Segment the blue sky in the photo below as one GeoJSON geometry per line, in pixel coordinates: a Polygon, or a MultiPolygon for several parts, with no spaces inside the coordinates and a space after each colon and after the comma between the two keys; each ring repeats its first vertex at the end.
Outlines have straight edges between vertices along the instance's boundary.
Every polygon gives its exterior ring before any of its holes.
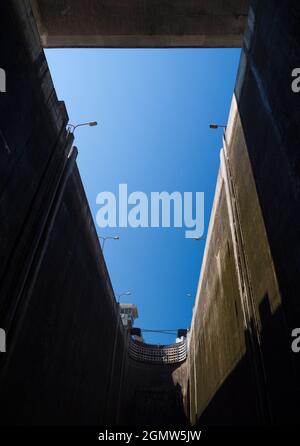
{"type": "MultiPolygon", "coordinates": [[[[122,183],[128,184],[128,192],[143,191],[150,197],[151,192],[205,192],[205,236],[207,231],[219,164],[219,153],[221,146],[222,130],[209,130],[209,123],[226,124],[240,56],[240,49],[53,49],[45,51],[59,99],[65,100],[71,124],[75,124],[92,120],[98,121],[98,127],[83,127],[76,130],[76,145],[79,150],[78,165],[95,222],[99,207],[96,203],[96,196],[103,191],[112,191],[118,198],[118,186],[122,183]]],[[[138,305],[139,318],[134,325],[148,329],[173,329],[189,327],[206,237],[199,241],[185,238],[185,228],[101,228],[96,227],[101,236],[120,235],[120,240],[106,242],[104,253],[115,293],[131,291],[131,297],[122,298],[121,302],[130,301],[138,305]]],[[[161,343],[173,342],[174,337],[161,334],[146,334],[146,342],[161,343]]]]}

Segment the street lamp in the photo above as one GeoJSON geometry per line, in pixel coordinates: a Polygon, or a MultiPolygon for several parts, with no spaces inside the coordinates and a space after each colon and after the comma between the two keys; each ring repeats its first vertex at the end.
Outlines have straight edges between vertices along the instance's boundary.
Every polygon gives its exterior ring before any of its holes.
{"type": "Polygon", "coordinates": [[[75,131],[77,127],[84,126],[97,126],[97,122],[95,121],[89,121],[91,122],[81,123],[76,125],[70,124],[68,124],[68,128],[69,132],[74,134],[75,131]]]}
{"type": "Polygon", "coordinates": [[[128,296],[132,294],[131,293],[130,291],[125,291],[127,292],[118,293],[117,296],[117,300],[118,304],[120,300],[120,297],[124,296],[128,296]]]}
{"type": "Polygon", "coordinates": [[[212,123],[208,126],[212,129],[225,128],[226,130],[226,125],[221,125],[214,123],[212,123]]]}
{"type": "Polygon", "coordinates": [[[121,238],[118,236],[105,236],[107,237],[99,236],[98,234],[98,238],[101,240],[103,240],[102,246],[101,247],[103,252],[104,249],[105,241],[109,239],[114,240],[118,240],[121,238]]]}

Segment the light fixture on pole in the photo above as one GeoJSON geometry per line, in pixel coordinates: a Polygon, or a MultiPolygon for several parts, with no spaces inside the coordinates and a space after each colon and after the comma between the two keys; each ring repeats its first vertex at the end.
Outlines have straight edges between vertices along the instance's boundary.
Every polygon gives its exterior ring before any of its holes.
{"type": "Polygon", "coordinates": [[[68,124],[68,128],[69,132],[74,134],[76,128],[83,126],[96,126],[98,125],[97,121],[89,121],[91,122],[81,123],[76,125],[70,124],[68,124]]]}
{"type": "Polygon", "coordinates": [[[212,123],[208,126],[212,129],[225,128],[225,130],[227,126],[225,125],[221,125],[214,123],[212,123]]]}
{"type": "Polygon", "coordinates": [[[132,294],[131,293],[130,291],[125,291],[127,292],[118,293],[117,296],[117,300],[118,304],[120,300],[120,297],[124,296],[128,296],[132,294]]]}
{"type": "Polygon", "coordinates": [[[103,240],[101,248],[103,252],[106,240],[118,240],[121,238],[118,236],[105,236],[107,237],[100,236],[98,235],[99,240],[103,240]]]}

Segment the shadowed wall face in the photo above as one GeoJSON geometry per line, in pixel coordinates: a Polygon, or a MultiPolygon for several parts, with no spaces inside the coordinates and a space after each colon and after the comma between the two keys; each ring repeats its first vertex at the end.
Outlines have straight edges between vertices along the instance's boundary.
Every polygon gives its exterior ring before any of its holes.
{"type": "Polygon", "coordinates": [[[141,0],[125,0],[121,1],[111,0],[100,1],[96,0],[32,0],[32,4],[44,47],[193,47],[241,47],[248,9],[249,0],[229,0],[225,2],[221,0],[156,0],[147,1],[141,0]]]}
{"type": "Polygon", "coordinates": [[[292,91],[291,84],[293,79],[291,75],[293,69],[300,66],[300,36],[299,32],[300,12],[300,3],[295,0],[284,2],[269,0],[262,2],[254,0],[252,4],[248,29],[246,35],[238,82],[236,86],[236,97],[239,114],[255,182],[259,201],[281,296],[281,306],[274,311],[276,306],[272,295],[266,290],[268,297],[260,307],[260,317],[264,320],[263,335],[264,355],[267,355],[266,372],[271,390],[271,403],[273,407],[273,421],[279,423],[283,420],[290,422],[299,418],[299,387],[300,357],[291,352],[291,332],[295,327],[299,327],[300,315],[299,297],[300,293],[299,279],[300,271],[299,253],[300,249],[299,229],[300,213],[300,153],[298,149],[300,142],[300,130],[299,126],[300,106],[299,95],[292,91]]]}
{"type": "Polygon", "coordinates": [[[124,387],[124,397],[125,405],[122,412],[126,415],[125,421],[127,425],[140,427],[147,426],[187,426],[188,422],[185,416],[183,408],[181,387],[180,383],[182,380],[182,368],[176,364],[170,365],[148,364],[130,359],[128,363],[126,383],[124,387]]]}
{"type": "Polygon", "coordinates": [[[115,424],[118,418],[122,392],[123,371],[126,361],[126,339],[88,204],[75,162],[76,149],[68,157],[73,139],[64,129],[68,118],[63,105],[57,99],[32,15],[27,7],[27,2],[12,1],[1,4],[0,27],[1,56],[7,75],[7,92],[1,96],[0,115],[0,239],[1,243],[0,282],[0,327],[7,331],[7,352],[0,357],[0,376],[1,424],[115,424]],[[115,401],[113,406],[108,405],[107,401],[115,401]]]}

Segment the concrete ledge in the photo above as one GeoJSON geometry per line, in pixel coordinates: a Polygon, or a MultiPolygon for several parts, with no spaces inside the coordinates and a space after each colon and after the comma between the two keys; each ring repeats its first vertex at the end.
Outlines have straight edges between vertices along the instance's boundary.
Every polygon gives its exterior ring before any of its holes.
{"type": "Polygon", "coordinates": [[[241,34],[217,35],[206,35],[202,34],[196,35],[113,35],[74,35],[70,36],[66,35],[49,35],[42,33],[40,37],[43,47],[48,48],[58,48],[62,47],[67,48],[87,48],[91,47],[106,48],[202,48],[241,48],[243,40],[243,33],[241,29],[241,34]]]}
{"type": "Polygon", "coordinates": [[[105,0],[101,1],[93,0],[82,1],[78,0],[31,0],[32,9],[37,23],[43,47],[129,47],[133,48],[144,47],[241,47],[246,23],[249,0],[229,0],[225,2],[221,0],[172,0],[149,1],[135,0],[105,0]]]}

